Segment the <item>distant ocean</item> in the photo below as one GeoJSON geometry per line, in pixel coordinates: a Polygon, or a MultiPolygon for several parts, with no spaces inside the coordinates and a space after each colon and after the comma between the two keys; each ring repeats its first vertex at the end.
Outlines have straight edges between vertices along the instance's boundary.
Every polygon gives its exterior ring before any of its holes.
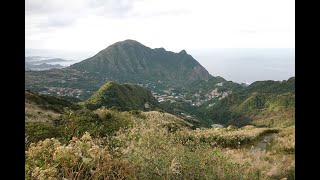
{"type": "Polygon", "coordinates": [[[295,49],[284,48],[274,49],[256,49],[252,48],[248,49],[241,49],[232,48],[228,49],[222,49],[200,50],[191,50],[187,53],[190,54],[203,66],[208,70],[211,75],[216,76],[220,76],[228,80],[240,83],[251,83],[255,81],[262,80],[280,80],[278,81],[286,80],[291,77],[295,75],[295,49]]]}
{"type": "MultiPolygon", "coordinates": [[[[95,55],[98,52],[92,52],[76,51],[58,50],[38,49],[25,49],[25,56],[41,56],[37,59],[42,60],[54,58],[61,58],[69,61],[64,62],[59,62],[59,64],[64,66],[68,66],[75,63],[79,62],[95,55]]],[[[56,63],[47,63],[50,64],[58,64],[56,63]]]]}

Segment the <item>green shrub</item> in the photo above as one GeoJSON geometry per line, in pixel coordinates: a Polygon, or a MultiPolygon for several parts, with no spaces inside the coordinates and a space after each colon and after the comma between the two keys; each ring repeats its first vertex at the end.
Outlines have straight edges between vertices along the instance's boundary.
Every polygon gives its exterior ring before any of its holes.
{"type": "Polygon", "coordinates": [[[58,137],[62,137],[61,129],[58,129],[60,128],[54,126],[53,124],[45,122],[26,122],[25,125],[25,132],[27,137],[28,135],[28,140],[31,142],[36,142],[40,140],[43,140],[47,138],[58,137]]]}
{"type": "Polygon", "coordinates": [[[181,130],[182,128],[182,126],[177,123],[169,122],[171,123],[165,123],[160,126],[163,127],[167,129],[169,133],[170,132],[173,133],[171,132],[176,132],[177,130],[181,130]]]}
{"type": "Polygon", "coordinates": [[[146,117],[147,116],[143,115],[141,110],[130,110],[129,113],[134,116],[141,119],[145,119],[146,117]]]}

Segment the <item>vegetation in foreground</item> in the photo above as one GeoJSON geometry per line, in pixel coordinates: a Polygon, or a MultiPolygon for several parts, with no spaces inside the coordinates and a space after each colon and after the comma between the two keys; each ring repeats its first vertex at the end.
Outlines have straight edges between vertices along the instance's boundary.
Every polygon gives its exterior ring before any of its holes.
{"type": "MultiPolygon", "coordinates": [[[[27,126],[26,151],[26,158],[25,173],[26,179],[153,179],[279,179],[283,178],[294,179],[294,127],[278,128],[257,128],[253,126],[247,126],[240,128],[233,127],[223,128],[200,129],[192,130],[192,125],[168,113],[131,111],[132,112],[121,112],[104,108],[100,108],[90,114],[76,111],[68,111],[69,115],[65,114],[67,118],[63,119],[55,126],[55,130],[43,130],[43,132],[56,132],[56,134],[46,133],[41,138],[31,129],[27,126]],[[278,133],[268,146],[266,152],[257,148],[253,150],[249,147],[268,133],[278,133]]],[[[34,125],[40,122],[30,122],[34,125]]]]}

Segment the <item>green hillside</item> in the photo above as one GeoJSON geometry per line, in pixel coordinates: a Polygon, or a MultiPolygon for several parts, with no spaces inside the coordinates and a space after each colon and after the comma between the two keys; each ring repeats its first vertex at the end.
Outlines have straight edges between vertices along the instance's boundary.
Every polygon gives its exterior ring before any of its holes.
{"type": "Polygon", "coordinates": [[[51,110],[58,113],[62,113],[63,112],[63,108],[66,107],[73,109],[78,109],[81,107],[60,97],[47,95],[40,94],[33,92],[29,90],[26,90],[25,93],[25,104],[32,104],[37,106],[45,110],[51,110]]]}
{"type": "Polygon", "coordinates": [[[115,108],[123,111],[130,110],[153,110],[158,107],[158,103],[156,99],[152,96],[151,92],[137,85],[129,84],[120,84],[113,82],[109,82],[105,84],[96,92],[88,99],[84,102],[85,106],[91,109],[96,109],[104,106],[108,108],[115,107],[115,108]]]}
{"type": "Polygon", "coordinates": [[[198,111],[203,112],[202,117],[205,119],[210,119],[209,122],[212,123],[231,124],[239,126],[250,124],[265,126],[286,126],[294,124],[295,100],[295,89],[294,87],[295,83],[294,77],[282,82],[276,81],[258,81],[245,88],[241,92],[234,93],[223,99],[210,108],[203,108],[198,111]]]}
{"type": "Polygon", "coordinates": [[[266,81],[258,81],[254,82],[247,87],[245,91],[246,91],[246,93],[258,92],[263,93],[273,93],[278,94],[285,93],[289,92],[294,94],[295,92],[295,77],[292,77],[287,80],[281,81],[274,81],[270,80],[266,81]]]}
{"type": "Polygon", "coordinates": [[[74,110],[76,110],[80,109],[80,105],[73,103],[59,97],[50,96],[48,95],[44,95],[33,92],[26,90],[25,93],[25,121],[28,122],[50,122],[54,120],[59,118],[64,112],[64,109],[67,108],[74,110]]]}

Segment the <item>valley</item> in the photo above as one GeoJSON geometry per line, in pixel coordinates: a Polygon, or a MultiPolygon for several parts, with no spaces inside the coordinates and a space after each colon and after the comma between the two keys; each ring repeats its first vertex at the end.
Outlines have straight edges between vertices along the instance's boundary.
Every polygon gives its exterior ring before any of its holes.
{"type": "Polygon", "coordinates": [[[25,172],[26,179],[199,179],[295,179],[295,77],[280,81],[257,81],[250,84],[241,84],[226,80],[222,77],[209,74],[203,66],[184,50],[176,53],[160,48],[152,49],[134,40],[125,40],[113,44],[87,59],[64,68],[38,71],[25,71],[25,153],[26,157],[25,172]]]}

